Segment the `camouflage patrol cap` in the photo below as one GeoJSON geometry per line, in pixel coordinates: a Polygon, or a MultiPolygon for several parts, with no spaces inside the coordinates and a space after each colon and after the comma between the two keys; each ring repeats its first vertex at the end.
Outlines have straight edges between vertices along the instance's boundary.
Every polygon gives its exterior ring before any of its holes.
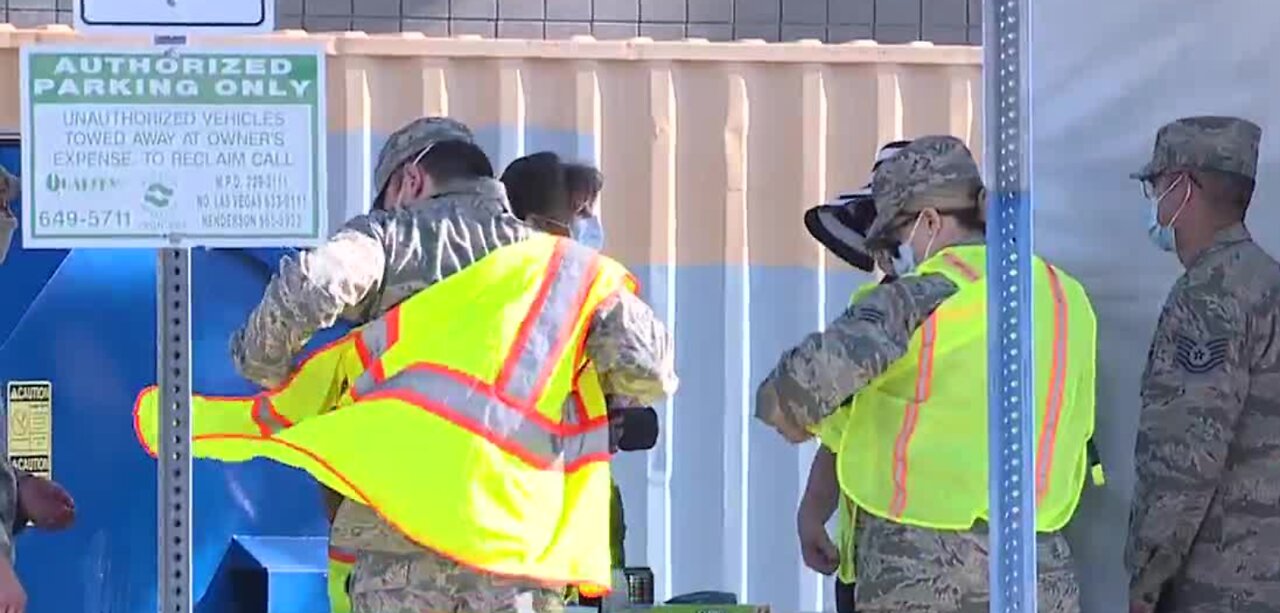
{"type": "Polygon", "coordinates": [[[473,132],[464,124],[449,117],[423,117],[413,121],[398,130],[391,135],[380,151],[374,177],[376,197],[381,195],[393,173],[404,164],[436,143],[449,140],[474,141],[473,132]]]}
{"type": "MultiPolygon", "coordinates": [[[[981,182],[981,174],[971,153],[965,144],[955,136],[935,135],[916,138],[876,169],[872,183],[872,192],[876,207],[876,218],[866,233],[868,246],[874,248],[882,247],[892,241],[888,234],[895,226],[895,222],[902,214],[914,212],[912,201],[918,196],[937,188],[962,183],[981,182]]],[[[961,210],[971,205],[957,203],[953,210],[961,210]]]]}
{"type": "Polygon", "coordinates": [[[1151,160],[1139,171],[1131,174],[1130,178],[1147,181],[1171,171],[1188,170],[1207,170],[1233,173],[1251,179],[1255,179],[1259,147],[1262,131],[1258,125],[1241,118],[1221,116],[1199,116],[1178,119],[1161,127],[1157,133],[1151,160]]]}

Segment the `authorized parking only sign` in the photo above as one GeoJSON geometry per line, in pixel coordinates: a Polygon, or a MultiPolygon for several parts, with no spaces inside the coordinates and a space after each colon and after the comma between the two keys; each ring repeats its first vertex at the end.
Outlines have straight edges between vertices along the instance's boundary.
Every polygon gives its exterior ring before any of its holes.
{"type": "Polygon", "coordinates": [[[177,50],[38,46],[22,48],[23,194],[23,235],[25,248],[209,246],[213,247],[310,246],[326,237],[324,58],[322,50],[290,46],[177,50]]]}

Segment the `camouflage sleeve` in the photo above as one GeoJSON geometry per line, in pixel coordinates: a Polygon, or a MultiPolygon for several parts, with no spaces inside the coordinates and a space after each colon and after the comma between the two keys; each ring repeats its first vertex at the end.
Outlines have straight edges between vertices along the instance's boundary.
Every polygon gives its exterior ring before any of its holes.
{"type": "Polygon", "coordinates": [[[231,354],[236,369],[243,377],[264,387],[275,387],[288,376],[295,358],[315,331],[333,324],[343,312],[362,303],[380,284],[384,274],[386,257],[383,240],[384,230],[368,216],[359,216],[349,222],[325,244],[318,248],[282,258],[279,270],[270,281],[259,304],[253,311],[244,326],[234,333],[231,340],[231,354]]]}
{"type": "Polygon", "coordinates": [[[1156,328],[1142,384],[1142,406],[1135,452],[1136,485],[1132,504],[1126,561],[1131,575],[1130,599],[1154,604],[1163,586],[1178,572],[1203,521],[1222,473],[1236,422],[1248,393],[1249,381],[1246,346],[1246,317],[1233,302],[1224,300],[1220,292],[1189,288],[1170,297],[1156,328]]]}
{"type": "Polygon", "coordinates": [[[7,461],[0,460],[0,558],[12,560],[13,527],[19,512],[17,484],[17,475],[12,465],[7,461]]]}
{"type": "Polygon", "coordinates": [[[603,390],[607,394],[626,397],[633,406],[646,406],[657,403],[674,393],[679,383],[674,366],[673,340],[667,329],[648,305],[629,291],[620,291],[598,308],[590,325],[585,346],[586,355],[592,360],[599,375],[603,390]]]}
{"type": "Polygon", "coordinates": [[[784,353],[776,367],[761,384],[757,392],[756,417],[767,423],[778,412],[798,426],[812,430],[827,416],[904,354],[915,330],[943,301],[957,291],[957,287],[942,274],[903,277],[893,283],[876,286],[855,302],[823,331],[811,334],[796,347],[784,353]]]}

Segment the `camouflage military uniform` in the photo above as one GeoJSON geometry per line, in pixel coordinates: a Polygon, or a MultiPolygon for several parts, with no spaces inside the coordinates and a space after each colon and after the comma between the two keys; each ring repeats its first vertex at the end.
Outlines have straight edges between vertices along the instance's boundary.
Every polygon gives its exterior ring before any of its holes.
{"type": "MultiPolygon", "coordinates": [[[[503,185],[495,180],[486,179],[443,186],[430,198],[393,211],[377,210],[350,220],[325,246],[284,261],[245,326],[232,336],[232,358],[242,376],[268,387],[286,378],[297,354],[316,330],[333,324],[339,316],[359,324],[379,316],[413,294],[453,274],[499,248],[526,239],[533,231],[510,213],[503,185]]],[[[330,544],[358,552],[350,586],[355,613],[418,611],[554,611],[563,600],[557,587],[503,582],[468,570],[409,541],[367,507],[345,500],[336,514],[330,544]],[[538,609],[519,608],[532,599],[538,609]],[[469,593],[467,585],[484,593],[469,593]]],[[[604,391],[650,404],[674,391],[676,384],[671,337],[649,307],[634,295],[623,291],[603,304],[592,317],[585,351],[598,369],[604,391]]],[[[439,140],[472,138],[469,129],[454,121],[431,117],[414,122],[393,135],[380,154],[375,181],[380,194],[385,188],[394,170],[439,140]]]]}
{"type": "Polygon", "coordinates": [[[21,512],[18,502],[18,493],[17,489],[18,473],[9,462],[0,460],[0,556],[11,560],[13,555],[13,538],[25,523],[25,518],[19,523],[21,512]]]}
{"type": "MultiPolygon", "coordinates": [[[[12,559],[12,542],[16,531],[22,529],[17,521],[20,514],[17,489],[18,473],[10,463],[0,458],[0,556],[12,559]]],[[[11,234],[16,226],[16,219],[9,207],[9,202],[18,195],[19,180],[4,168],[0,166],[0,263],[4,260],[9,247],[11,234]]]]}
{"type": "MultiPolygon", "coordinates": [[[[812,430],[817,424],[907,353],[910,338],[931,313],[959,289],[942,274],[910,275],[871,289],[821,332],[812,334],[785,355],[758,389],[756,416],[771,425],[812,430]]],[[[855,564],[857,569],[856,608],[860,613],[987,613],[989,604],[987,529],[981,523],[969,531],[942,531],[913,527],[859,512],[855,564]]],[[[938,186],[978,179],[978,170],[969,152],[959,140],[949,137],[921,137],[877,168],[872,187],[878,213],[867,234],[869,248],[882,249],[893,240],[888,235],[913,212],[912,199],[938,186]]],[[[1039,535],[1039,610],[1044,612],[1071,613],[1079,611],[1079,595],[1069,547],[1060,532],[1039,535]]]]}
{"type": "Polygon", "coordinates": [[[20,181],[6,169],[0,166],[0,264],[4,261],[11,245],[13,234],[18,225],[17,219],[10,208],[10,204],[20,193],[20,181]]]}
{"type": "MultiPolygon", "coordinates": [[[[1187,262],[1185,274],[1174,284],[1158,321],[1142,383],[1142,407],[1135,459],[1137,478],[1131,517],[1127,562],[1131,575],[1130,600],[1158,604],[1155,610],[1167,613],[1280,612],[1280,396],[1280,265],[1252,241],[1242,224],[1220,230],[1213,245],[1187,262]]],[[[1261,131],[1256,125],[1229,118],[1188,118],[1165,127],[1159,134],[1152,162],[1134,178],[1149,180],[1165,173],[1191,169],[1221,171],[1254,178],[1261,131]]]]}

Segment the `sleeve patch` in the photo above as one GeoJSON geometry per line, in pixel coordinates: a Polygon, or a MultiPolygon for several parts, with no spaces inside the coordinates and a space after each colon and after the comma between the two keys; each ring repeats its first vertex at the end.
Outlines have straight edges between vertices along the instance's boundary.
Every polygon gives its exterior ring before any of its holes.
{"type": "Polygon", "coordinates": [[[1228,337],[1221,337],[1204,340],[1197,340],[1178,333],[1174,338],[1175,344],[1174,360],[1177,365],[1189,374],[1205,374],[1217,369],[1225,363],[1228,356],[1230,341],[1228,337]]]}

